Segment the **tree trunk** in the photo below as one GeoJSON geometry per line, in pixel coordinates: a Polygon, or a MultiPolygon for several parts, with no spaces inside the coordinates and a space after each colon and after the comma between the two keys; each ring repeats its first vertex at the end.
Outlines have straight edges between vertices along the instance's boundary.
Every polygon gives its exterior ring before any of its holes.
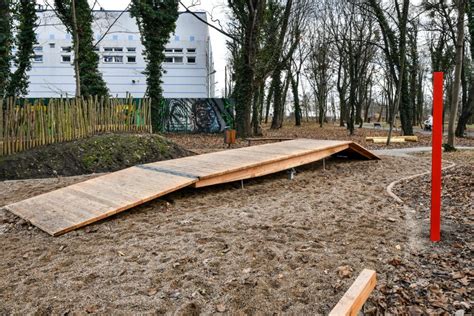
{"type": "Polygon", "coordinates": [[[281,68],[277,66],[273,73],[272,77],[272,81],[274,89],[273,94],[273,116],[272,120],[271,129],[278,129],[282,127],[283,117],[281,117],[283,112],[282,110],[283,106],[282,101],[282,93],[281,72],[281,68]]]}
{"type": "Polygon", "coordinates": [[[407,121],[409,114],[407,114],[407,107],[409,107],[408,85],[406,81],[405,69],[406,59],[406,36],[409,5],[409,0],[404,0],[402,17],[400,21],[400,49],[399,58],[400,62],[399,73],[396,97],[396,101],[391,116],[389,131],[387,139],[387,146],[390,145],[390,141],[394,125],[399,108],[400,108],[400,116],[402,123],[402,128],[405,135],[413,135],[411,124],[411,120],[407,121]]]}
{"type": "Polygon", "coordinates": [[[289,73],[289,74],[291,82],[292,91],[293,95],[295,112],[294,111],[295,119],[295,126],[301,126],[302,113],[300,103],[298,91],[299,80],[299,76],[298,72],[296,75],[297,77],[296,81],[290,72],[289,73]]]}
{"type": "Polygon", "coordinates": [[[260,84],[258,86],[254,93],[252,105],[252,131],[253,135],[257,135],[260,133],[259,130],[259,119],[260,115],[259,111],[260,103],[259,105],[260,96],[262,92],[260,88],[260,84]]]}
{"type": "Polygon", "coordinates": [[[457,31],[456,54],[456,58],[455,75],[453,87],[453,92],[450,112],[448,130],[448,150],[455,150],[455,124],[458,107],[461,82],[461,72],[463,64],[463,57],[464,35],[464,18],[466,5],[464,0],[458,0],[458,16],[457,31]]]}
{"type": "Polygon", "coordinates": [[[80,97],[81,95],[80,73],[79,66],[79,39],[78,28],[77,23],[76,8],[75,0],[72,0],[71,5],[72,22],[74,37],[74,67],[75,71],[76,91],[76,97],[80,97]]]}
{"type": "Polygon", "coordinates": [[[474,85],[471,81],[471,83],[468,100],[465,107],[463,107],[461,115],[460,115],[456,130],[456,136],[459,137],[465,137],[465,132],[468,122],[472,115],[474,115],[474,85]]]}
{"type": "Polygon", "coordinates": [[[267,97],[265,117],[265,124],[269,123],[268,122],[269,114],[270,112],[271,102],[273,98],[274,86],[272,81],[270,85],[269,92],[267,97]]]}

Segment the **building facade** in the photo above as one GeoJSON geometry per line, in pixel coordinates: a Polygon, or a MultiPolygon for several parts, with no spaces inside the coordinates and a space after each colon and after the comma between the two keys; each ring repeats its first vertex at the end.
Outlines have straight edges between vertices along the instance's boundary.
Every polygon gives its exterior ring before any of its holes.
{"type": "MultiPolygon", "coordinates": [[[[128,93],[135,97],[143,97],[147,91],[146,78],[143,73],[147,64],[143,54],[144,48],[141,42],[139,30],[135,20],[128,12],[99,10],[94,12],[93,28],[97,52],[100,58],[99,67],[111,95],[115,97],[125,97],[128,93]]],[[[165,98],[213,98],[215,91],[215,75],[211,45],[208,26],[189,13],[180,13],[176,29],[165,49],[166,59],[164,64],[163,87],[165,98]]],[[[74,58],[74,52],[72,46],[72,36],[66,30],[53,11],[41,9],[38,13],[37,43],[34,48],[35,52],[31,69],[29,73],[30,81],[28,97],[37,98],[57,97],[75,94],[75,83],[73,62],[74,58]]],[[[206,13],[197,13],[202,19],[207,20],[206,13]]]]}

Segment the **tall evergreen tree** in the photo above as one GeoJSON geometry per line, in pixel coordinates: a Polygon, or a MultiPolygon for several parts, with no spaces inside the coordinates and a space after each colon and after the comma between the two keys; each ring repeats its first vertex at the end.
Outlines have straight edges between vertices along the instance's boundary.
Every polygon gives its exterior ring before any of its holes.
{"type": "Polygon", "coordinates": [[[132,0],[130,12],[132,16],[136,18],[140,31],[147,61],[145,73],[147,77],[148,94],[151,98],[152,124],[154,131],[161,131],[163,128],[163,120],[166,110],[163,105],[162,98],[163,90],[161,86],[163,73],[162,64],[165,58],[164,50],[171,34],[175,29],[178,16],[178,1],[174,0],[132,0]]]}
{"type": "Polygon", "coordinates": [[[4,97],[10,76],[10,68],[11,54],[12,38],[11,29],[12,25],[11,20],[10,0],[0,0],[0,97],[4,97]]]}
{"type": "Polygon", "coordinates": [[[30,0],[20,0],[17,5],[17,9],[15,13],[15,18],[18,22],[18,27],[15,41],[17,48],[17,53],[14,57],[14,62],[16,69],[11,75],[6,91],[7,96],[17,96],[26,95],[29,82],[29,77],[27,73],[31,68],[31,59],[34,53],[33,48],[36,41],[35,29],[37,25],[37,19],[35,6],[35,2],[30,0]]]}
{"type": "Polygon", "coordinates": [[[106,96],[108,92],[105,81],[103,80],[102,75],[98,70],[99,60],[99,56],[94,50],[92,25],[93,19],[92,11],[87,0],[55,0],[56,10],[60,19],[72,35],[73,39],[73,44],[77,52],[78,66],[78,73],[75,74],[80,77],[80,92],[76,91],[76,94],[84,96],[96,95],[101,96],[106,96]],[[72,14],[75,10],[75,16],[72,14]],[[77,35],[75,31],[77,29],[77,35]]]}

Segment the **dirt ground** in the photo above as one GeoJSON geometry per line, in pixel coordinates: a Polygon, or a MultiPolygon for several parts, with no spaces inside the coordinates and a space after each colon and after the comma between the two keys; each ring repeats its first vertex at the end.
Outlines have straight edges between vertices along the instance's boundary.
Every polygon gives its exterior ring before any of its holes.
{"type": "MultiPolygon", "coordinates": [[[[364,267],[378,271],[378,286],[365,307],[366,314],[390,312],[397,314],[419,310],[450,313],[459,309],[471,311],[469,299],[472,265],[462,270],[466,291],[458,295],[457,305],[438,306],[403,301],[403,288],[410,287],[402,276],[413,272],[412,282],[432,283],[438,275],[426,271],[426,263],[420,264],[418,254],[433,248],[426,235],[426,212],[419,218],[413,215],[406,206],[398,205],[385,193],[386,186],[392,181],[429,169],[429,160],[423,157],[399,158],[386,157],[380,161],[350,161],[331,159],[324,171],[320,162],[299,169],[295,180],[289,180],[285,172],[247,181],[243,189],[236,183],[202,189],[186,189],[74,232],[54,238],[5,211],[0,211],[0,314],[150,313],[183,315],[220,313],[239,314],[327,314],[340,298],[364,267]]],[[[0,205],[7,204],[84,179],[83,177],[0,183],[0,205]]],[[[466,232],[467,245],[472,250],[472,229],[466,232]]],[[[430,292],[419,290],[418,294],[429,303],[430,292]]],[[[440,244],[447,249],[452,248],[449,240],[440,244]]],[[[469,248],[462,246],[469,257],[469,248]]]]}
{"type": "MultiPolygon", "coordinates": [[[[271,130],[268,125],[263,126],[263,137],[304,138],[338,140],[351,140],[356,142],[369,149],[376,149],[399,148],[410,147],[431,146],[431,134],[415,133],[419,140],[418,142],[393,143],[388,147],[384,144],[376,144],[366,141],[366,137],[375,136],[382,136],[386,137],[389,131],[370,128],[355,128],[355,135],[349,135],[346,128],[331,124],[324,125],[324,128],[320,128],[316,122],[303,122],[302,126],[298,127],[294,126],[293,122],[286,122],[282,129],[275,130],[271,130]]],[[[185,134],[166,134],[166,137],[181,146],[197,153],[206,153],[227,148],[223,143],[223,136],[220,134],[199,134],[195,135],[185,134]]],[[[456,142],[457,146],[474,146],[474,138],[456,138],[456,142]]],[[[233,147],[242,147],[248,145],[247,141],[239,139],[233,147]]],[[[393,135],[400,135],[400,130],[396,130],[393,135]]],[[[262,144],[260,142],[252,144],[262,144]]],[[[447,141],[446,135],[444,140],[447,141]]]]}

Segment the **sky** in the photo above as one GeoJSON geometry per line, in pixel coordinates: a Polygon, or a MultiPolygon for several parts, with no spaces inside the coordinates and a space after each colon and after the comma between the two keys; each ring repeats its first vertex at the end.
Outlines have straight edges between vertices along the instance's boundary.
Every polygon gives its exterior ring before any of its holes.
{"type": "MultiPolygon", "coordinates": [[[[222,96],[225,83],[225,69],[227,57],[226,37],[214,29],[210,28],[211,43],[212,45],[214,57],[214,61],[216,72],[215,77],[217,82],[216,85],[216,96],[222,96]]],[[[182,3],[188,7],[194,4],[190,10],[195,11],[206,11],[211,14],[214,19],[219,19],[224,27],[227,16],[225,8],[227,0],[182,0],[182,3]]],[[[130,2],[130,0],[97,0],[98,5],[97,9],[101,7],[106,10],[122,10],[126,8],[130,2]]],[[[95,0],[88,0],[91,5],[94,5],[95,0]]],[[[208,18],[210,23],[214,24],[219,27],[218,23],[213,23],[208,16],[208,18]]],[[[52,0],[46,0],[51,4],[55,1],[52,0]]],[[[40,3],[45,1],[37,1],[40,3]]]]}

